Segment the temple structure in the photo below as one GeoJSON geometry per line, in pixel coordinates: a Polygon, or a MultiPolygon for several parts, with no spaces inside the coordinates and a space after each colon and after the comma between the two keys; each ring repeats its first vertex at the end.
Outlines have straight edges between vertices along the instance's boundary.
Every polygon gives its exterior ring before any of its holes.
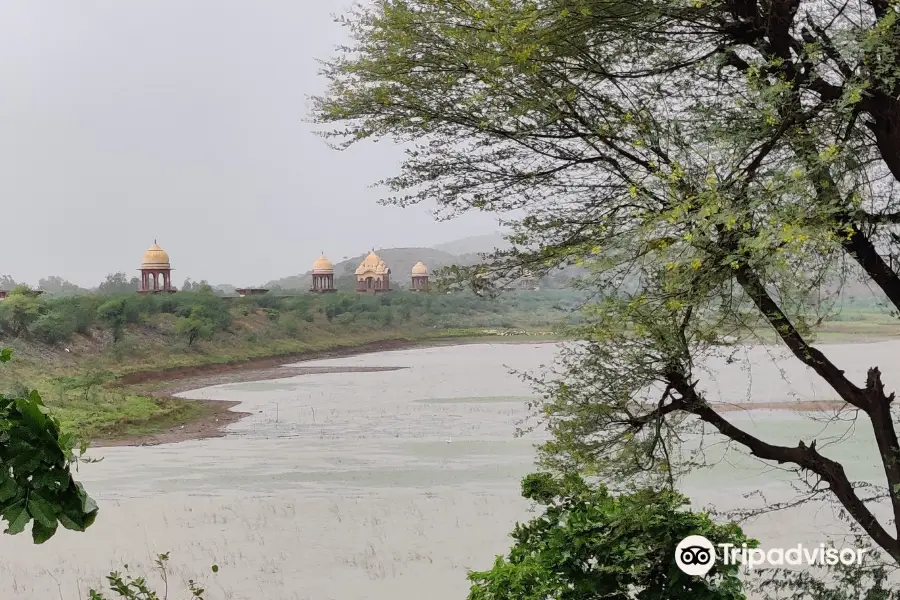
{"type": "Polygon", "coordinates": [[[421,292],[428,291],[429,287],[429,273],[427,267],[420,261],[413,266],[411,273],[411,291],[421,292]]]}
{"type": "Polygon", "coordinates": [[[355,271],[355,275],[357,280],[356,291],[362,293],[376,293],[390,291],[390,277],[391,271],[382,259],[377,255],[373,249],[363,260],[355,271]]]}
{"type": "Polygon", "coordinates": [[[523,275],[518,281],[518,289],[526,291],[534,291],[537,289],[538,281],[533,272],[529,270],[525,270],[523,275]]]}
{"type": "Polygon", "coordinates": [[[270,291],[266,288],[241,288],[235,290],[237,294],[241,297],[256,295],[263,295],[270,291]]]}
{"type": "Polygon", "coordinates": [[[310,291],[316,293],[322,293],[335,292],[336,290],[334,283],[334,270],[333,263],[323,254],[313,263],[312,274],[312,286],[310,291]]]}
{"type": "MultiPolygon", "coordinates": [[[[37,290],[31,289],[26,292],[26,295],[33,297],[36,297],[44,294],[44,290],[37,290]]],[[[0,300],[2,300],[9,297],[11,290],[0,290],[0,300]]]]}
{"type": "Polygon", "coordinates": [[[171,266],[169,256],[154,240],[153,244],[144,254],[140,269],[141,273],[141,278],[138,293],[171,293],[177,290],[171,283],[171,266]]]}

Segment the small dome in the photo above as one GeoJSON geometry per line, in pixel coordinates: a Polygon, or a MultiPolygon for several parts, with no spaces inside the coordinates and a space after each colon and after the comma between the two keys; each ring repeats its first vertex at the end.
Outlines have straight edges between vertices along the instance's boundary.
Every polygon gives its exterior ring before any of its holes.
{"type": "Polygon", "coordinates": [[[428,270],[426,266],[420,261],[413,266],[411,273],[412,275],[421,276],[428,276],[428,270]]]}
{"type": "Polygon", "coordinates": [[[142,260],[141,267],[143,269],[171,269],[169,255],[154,241],[153,245],[145,252],[142,260]]]}
{"type": "Polygon", "coordinates": [[[356,270],[356,274],[359,275],[368,272],[377,270],[379,266],[384,265],[384,261],[380,259],[377,254],[373,250],[365,257],[356,270]]]}
{"type": "Polygon", "coordinates": [[[333,263],[322,254],[313,264],[312,272],[317,274],[324,273],[333,273],[334,269],[333,267],[333,263]]]}

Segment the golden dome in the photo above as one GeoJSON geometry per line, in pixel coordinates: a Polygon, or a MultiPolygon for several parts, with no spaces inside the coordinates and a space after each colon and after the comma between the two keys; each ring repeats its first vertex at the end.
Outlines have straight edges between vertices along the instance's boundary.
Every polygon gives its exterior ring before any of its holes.
{"type": "Polygon", "coordinates": [[[333,263],[322,254],[313,264],[312,272],[317,274],[322,273],[333,273],[334,269],[333,267],[333,263]]]}
{"type": "Polygon", "coordinates": [[[142,269],[171,269],[169,255],[154,241],[153,245],[144,253],[141,265],[142,269]]]}
{"type": "Polygon", "coordinates": [[[380,265],[384,265],[384,263],[376,253],[372,250],[363,260],[355,272],[358,276],[367,272],[376,271],[380,265]]]}
{"type": "Polygon", "coordinates": [[[412,269],[411,274],[417,276],[428,276],[428,270],[426,266],[420,261],[414,265],[412,269]]]}

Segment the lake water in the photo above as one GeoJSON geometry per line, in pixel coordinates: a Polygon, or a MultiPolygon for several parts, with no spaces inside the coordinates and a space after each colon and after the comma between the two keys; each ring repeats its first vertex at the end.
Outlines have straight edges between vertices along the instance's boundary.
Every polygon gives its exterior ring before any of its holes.
{"type": "MultiPolygon", "coordinates": [[[[4,536],[0,545],[0,598],[47,599],[85,598],[107,572],[126,563],[136,570],[147,570],[155,554],[170,551],[175,580],[208,577],[210,564],[218,564],[220,572],[206,581],[210,599],[418,600],[424,592],[433,600],[463,600],[467,594],[466,571],[489,568],[494,556],[507,550],[513,524],[529,517],[529,507],[519,496],[518,480],[532,470],[533,446],[541,437],[514,438],[515,425],[524,417],[531,389],[506,367],[535,372],[552,363],[557,347],[551,344],[484,344],[390,352],[306,363],[310,365],[406,367],[395,371],[304,375],[269,381],[218,386],[187,393],[186,397],[237,400],[251,416],[229,427],[226,437],[157,447],[96,449],[89,454],[104,461],[82,466],[80,477],[102,508],[96,524],[84,534],[62,531],[44,546],[32,546],[29,538],[4,536]]],[[[716,377],[703,383],[716,399],[729,402],[815,400],[833,399],[797,362],[757,347],[741,355],[745,365],[710,362],[716,377]]],[[[789,412],[753,410],[728,413],[728,418],[769,441],[795,444],[798,439],[818,440],[825,453],[842,459],[853,478],[880,483],[871,437],[863,425],[831,424],[789,412]]],[[[712,444],[707,452],[719,465],[686,478],[684,489],[698,504],[711,503],[721,509],[759,505],[760,500],[743,496],[760,489],[770,501],[791,499],[790,474],[712,444]]],[[[745,529],[768,546],[819,543],[829,533],[843,532],[829,509],[779,512],[750,522],[745,529]]],[[[858,383],[869,366],[881,365],[889,387],[898,387],[900,371],[892,364],[900,350],[900,342],[824,347],[858,383]]]]}

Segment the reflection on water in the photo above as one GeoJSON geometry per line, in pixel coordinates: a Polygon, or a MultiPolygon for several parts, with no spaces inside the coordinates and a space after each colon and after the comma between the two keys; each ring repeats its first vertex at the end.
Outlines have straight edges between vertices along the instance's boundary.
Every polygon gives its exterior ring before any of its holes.
{"type": "MultiPolygon", "coordinates": [[[[275,599],[419,599],[424,589],[437,600],[465,598],[467,569],[489,567],[494,555],[508,549],[512,524],[529,516],[527,504],[518,497],[520,478],[532,469],[533,445],[540,437],[514,438],[515,426],[524,418],[531,391],[506,365],[533,371],[552,362],[555,346],[502,344],[419,349],[305,363],[309,366],[406,366],[396,371],[315,374],[196,390],[188,397],[236,400],[251,416],[231,426],[225,438],[154,447],[99,449],[90,453],[105,460],[82,467],[81,477],[102,506],[97,523],[85,534],[62,532],[45,546],[33,547],[27,539],[6,537],[0,547],[0,598],[41,599],[78,597],[112,568],[125,564],[147,567],[154,552],[171,551],[177,578],[205,573],[213,562],[221,569],[208,584],[213,596],[275,599]]],[[[688,439],[685,450],[701,449],[714,468],[693,472],[681,483],[697,504],[712,503],[723,510],[762,502],[743,495],[760,489],[770,501],[791,499],[794,474],[758,462],[708,437],[688,439]]],[[[816,439],[823,453],[841,459],[855,478],[879,483],[870,433],[846,423],[830,424],[782,411],[728,412],[728,419],[770,442],[791,444],[816,439]]],[[[775,367],[766,351],[751,348],[743,354],[755,365],[752,372],[712,362],[719,375],[702,382],[713,398],[738,403],[751,394],[754,401],[832,398],[802,367],[785,359],[775,367]]],[[[821,541],[828,531],[841,531],[829,509],[784,512],[758,519],[746,528],[769,545],[821,541]]],[[[828,349],[854,379],[900,347],[887,343],[828,349]]]]}

